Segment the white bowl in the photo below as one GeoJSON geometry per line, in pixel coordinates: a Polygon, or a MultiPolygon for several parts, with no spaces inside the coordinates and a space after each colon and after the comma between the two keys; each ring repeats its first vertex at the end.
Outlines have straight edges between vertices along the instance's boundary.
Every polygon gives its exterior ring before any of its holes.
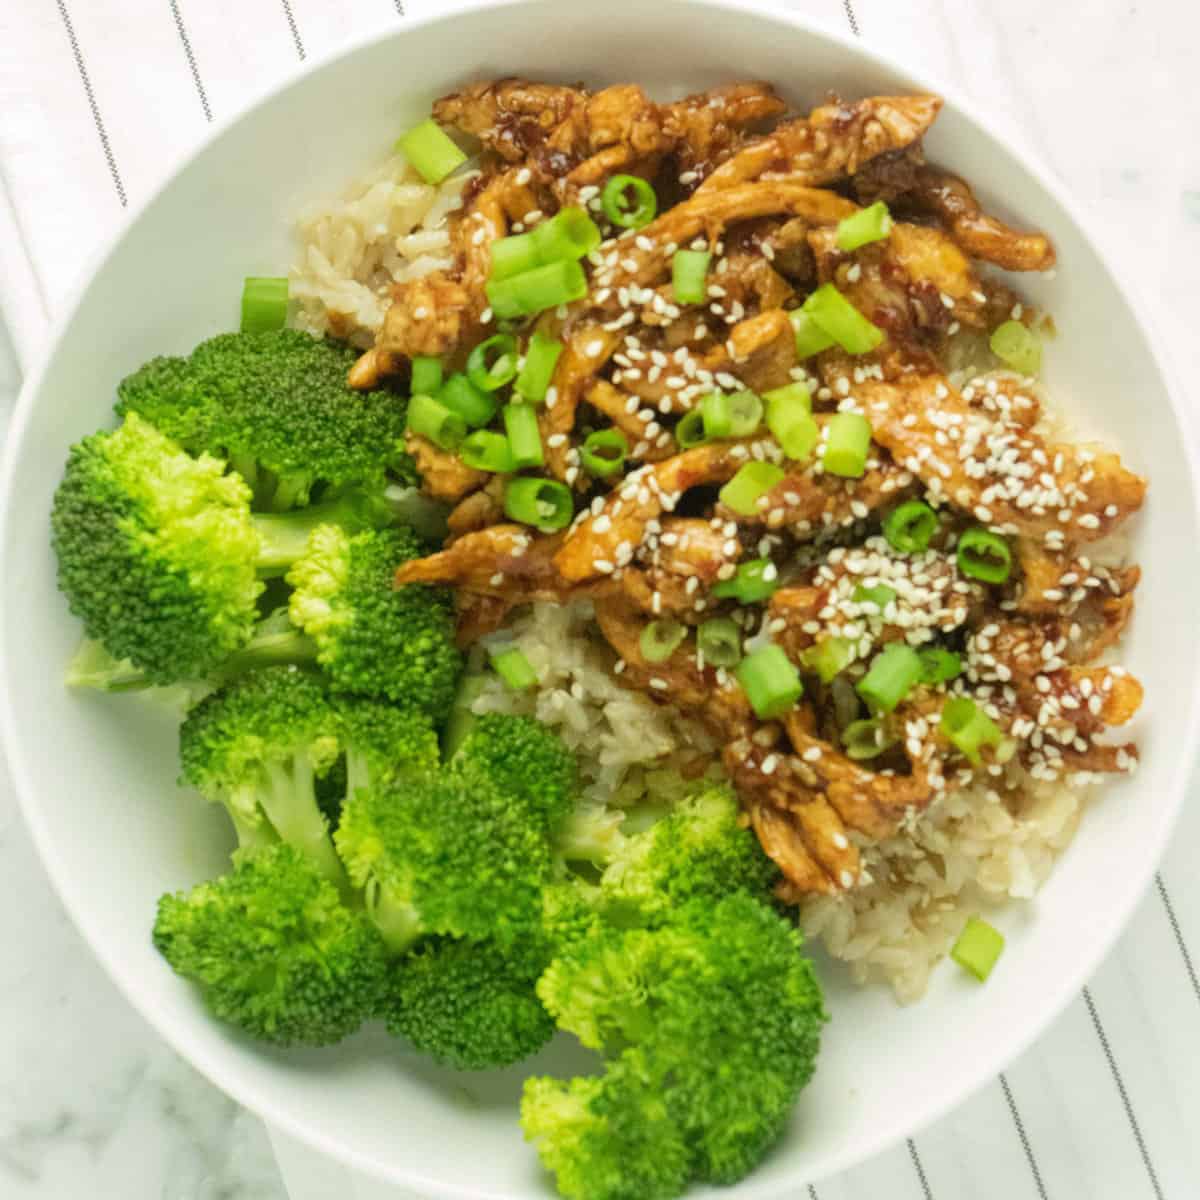
{"type": "MultiPolygon", "coordinates": [[[[213,1020],[152,949],[149,933],[158,895],[223,871],[230,842],[223,814],[177,789],[174,732],[132,700],[67,694],[60,673],[80,634],[56,590],[46,517],[69,443],[109,421],[113,387],[122,375],[156,353],[185,351],[204,337],[233,326],[242,276],[279,273],[290,260],[288,217],[383,155],[396,133],[427,113],[431,99],[469,77],[509,73],[594,83],[639,80],[662,95],[744,77],[768,78],[804,106],[834,89],[846,95],[934,88],[859,46],[781,14],[706,0],[543,0],[525,5],[483,8],[377,35],[277,88],[215,134],[130,221],[96,266],[61,324],[43,365],[26,382],[5,452],[2,528],[3,735],[24,811],[64,904],[117,983],[170,1043],[232,1096],[292,1135],[362,1170],[432,1197],[517,1199],[551,1192],[516,1123],[520,1071],[457,1077],[421,1063],[377,1032],[322,1052],[280,1053],[252,1045],[213,1020]]],[[[1180,404],[1145,322],[1057,184],[951,96],[927,144],[930,156],[967,175],[990,208],[1052,235],[1062,263],[1055,278],[1022,281],[1033,300],[1053,312],[1062,334],[1049,349],[1047,379],[1089,426],[1112,437],[1153,482],[1135,548],[1147,576],[1124,658],[1147,686],[1141,773],[1105,789],[1037,902],[1001,917],[1009,949],[983,988],[947,964],[919,1006],[901,1010],[883,989],[858,990],[828,963],[822,969],[833,1016],[815,1080],[799,1104],[790,1136],[748,1181],[721,1194],[746,1198],[796,1195],[799,1185],[860,1161],[946,1111],[1015,1057],[1080,987],[1114,940],[1152,873],[1181,800],[1198,724],[1194,548],[1200,540],[1195,481],[1180,404]]]]}

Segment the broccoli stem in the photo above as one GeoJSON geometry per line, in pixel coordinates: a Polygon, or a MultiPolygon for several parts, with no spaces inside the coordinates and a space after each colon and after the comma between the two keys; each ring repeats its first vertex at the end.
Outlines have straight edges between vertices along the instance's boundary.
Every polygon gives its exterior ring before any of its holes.
{"type": "Polygon", "coordinates": [[[598,806],[584,806],[569,815],[555,833],[555,848],[562,859],[569,863],[589,863],[601,867],[608,864],[622,848],[626,840],[622,827],[625,815],[622,811],[598,806]]]}
{"type": "Polygon", "coordinates": [[[350,889],[344,870],[333,848],[326,823],[316,799],[314,771],[303,749],[299,749],[293,759],[293,765],[290,771],[279,764],[267,764],[267,787],[262,790],[261,802],[269,820],[281,839],[303,853],[326,878],[345,892],[350,889]]]}
{"type": "Polygon", "coordinates": [[[98,640],[85,638],[70,662],[66,675],[66,683],[71,688],[99,690],[113,692],[140,690],[148,688],[151,684],[145,673],[128,659],[120,660],[114,658],[98,640]]]}
{"type": "Polygon", "coordinates": [[[423,932],[419,916],[412,906],[391,896],[376,884],[372,883],[368,885],[366,898],[368,910],[384,942],[396,954],[407,952],[423,932]]]}
{"type": "Polygon", "coordinates": [[[465,740],[478,719],[472,708],[473,702],[486,690],[487,678],[485,674],[468,671],[462,678],[447,721],[442,733],[442,753],[446,762],[451,759],[465,740]]]}
{"type": "Polygon", "coordinates": [[[276,844],[280,841],[268,824],[262,821],[254,822],[247,820],[244,814],[233,804],[225,804],[226,809],[234,826],[238,841],[238,850],[244,852],[255,852],[276,844]]]}
{"type": "MultiPolygon", "coordinates": [[[[257,562],[259,575],[266,577],[284,574],[306,552],[310,535],[321,524],[343,525],[349,532],[357,532],[363,529],[383,527],[394,522],[394,514],[383,495],[382,488],[367,487],[354,489],[315,505],[286,512],[256,513],[252,519],[260,537],[260,549],[257,562]]],[[[287,486],[282,480],[279,488],[287,486]]]]}

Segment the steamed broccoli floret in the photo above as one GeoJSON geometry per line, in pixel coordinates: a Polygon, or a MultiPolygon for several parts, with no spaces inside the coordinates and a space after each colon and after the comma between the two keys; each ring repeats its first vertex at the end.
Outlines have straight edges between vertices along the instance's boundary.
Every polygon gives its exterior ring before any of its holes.
{"type": "Polygon", "coordinates": [[[642,1052],[634,1047],[609,1065],[604,1077],[580,1077],[565,1081],[539,1076],[526,1081],[521,1108],[521,1120],[527,1139],[535,1141],[543,1165],[555,1174],[559,1192],[572,1200],[670,1200],[684,1192],[690,1177],[690,1153],[683,1132],[670,1114],[642,1052]]]}
{"type": "Polygon", "coordinates": [[[281,1045],[327,1045],[348,1036],[377,1011],[386,981],[387,961],[383,945],[364,913],[347,910],[334,887],[321,877],[304,856],[287,846],[279,845],[242,856],[230,875],[160,900],[153,942],[176,972],[198,985],[211,1012],[253,1036],[281,1045]]]}
{"type": "Polygon", "coordinates": [[[316,641],[319,662],[338,690],[385,697],[423,709],[440,725],[453,701],[462,659],[454,638],[454,615],[451,594],[445,589],[412,585],[396,589],[393,576],[401,564],[424,553],[424,547],[410,530],[399,528],[352,535],[331,524],[314,530],[306,554],[293,565],[287,579],[294,589],[290,602],[291,621],[316,641]]]}
{"type": "Polygon", "coordinates": [[[531,1055],[552,1037],[554,1024],[536,996],[535,985],[543,963],[489,942],[468,942],[451,939],[433,939],[412,953],[395,971],[385,1008],[388,1029],[444,1064],[468,1071],[509,1065],[531,1055]]]}
{"type": "Polygon", "coordinates": [[[357,356],[354,349],[292,330],[274,332],[223,334],[201,344],[188,359],[157,358],[126,379],[118,388],[118,413],[138,413],[192,450],[228,457],[253,486],[261,504],[278,510],[308,503],[317,484],[337,486],[379,478],[391,467],[409,479],[412,465],[402,450],[407,408],[403,398],[387,391],[353,392],[345,379],[357,356]]]}
{"type": "Polygon", "coordinates": [[[559,1025],[613,1060],[600,1079],[584,1081],[529,1080],[521,1116],[527,1136],[536,1142],[545,1165],[556,1172],[560,1189],[573,1200],[630,1200],[677,1195],[691,1178],[726,1184],[740,1179],[758,1163],[779,1135],[798,1094],[813,1072],[824,1014],[820,990],[795,928],[744,891],[717,901],[702,896],[664,913],[652,929],[602,924],[564,950],[539,980],[538,994],[559,1025]]]}
{"type": "Polygon", "coordinates": [[[335,764],[341,749],[339,720],[319,680],[295,667],[270,667],[241,677],[204,699],[188,716],[180,731],[180,751],[184,779],[210,800],[222,802],[229,811],[243,847],[255,847],[281,839],[303,853],[327,880],[342,885],[345,878],[316,798],[316,779],[335,764]]]}
{"type": "Polygon", "coordinates": [[[712,785],[687,797],[645,831],[623,839],[614,849],[602,880],[602,889],[607,900],[634,904],[648,914],[662,911],[696,895],[715,899],[742,889],[766,901],[779,877],[778,868],[763,852],[754,834],[739,823],[740,808],[735,795],[727,786],[712,785]]]}
{"type": "Polygon", "coordinates": [[[578,788],[576,758],[558,736],[535,718],[497,713],[478,716],[455,754],[453,763],[480,770],[502,788],[539,813],[549,828],[558,828],[574,809],[578,788]]]}
{"type": "Polygon", "coordinates": [[[548,839],[538,817],[477,771],[441,771],[403,775],[390,785],[356,790],[344,808],[336,836],[337,849],[355,885],[365,890],[368,906],[390,948],[404,952],[423,934],[439,934],[481,940],[492,939],[508,950],[539,927],[541,889],[550,876],[552,863],[548,839]]]}
{"type": "Polygon", "coordinates": [[[428,712],[408,704],[399,705],[368,698],[339,695],[334,697],[334,705],[340,721],[340,736],[346,763],[346,798],[358,789],[387,784],[403,773],[428,771],[437,768],[439,761],[438,733],[428,712]]]}
{"type": "MultiPolygon", "coordinates": [[[[225,473],[225,464],[205,455],[195,458],[133,413],[117,431],[96,433],[73,447],[55,498],[51,519],[53,544],[58,558],[60,587],[91,640],[98,641],[117,664],[126,659],[154,685],[207,677],[252,639],[259,614],[255,603],[264,588],[260,576],[283,571],[304,551],[313,528],[335,519],[359,528],[391,519],[382,489],[347,493],[319,507],[294,514],[251,516],[249,489],[237,475],[225,473]]],[[[127,671],[119,681],[129,687],[127,671]]]]}

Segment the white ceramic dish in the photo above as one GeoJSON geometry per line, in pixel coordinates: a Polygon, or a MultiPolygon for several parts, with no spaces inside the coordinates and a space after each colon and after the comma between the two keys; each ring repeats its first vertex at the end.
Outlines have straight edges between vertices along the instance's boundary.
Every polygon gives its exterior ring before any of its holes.
{"type": "MultiPolygon", "coordinates": [[[[288,215],[370,164],[441,93],[467,77],[510,72],[595,83],[637,80],[663,95],[745,76],[770,79],[802,105],[835,88],[846,95],[931,87],[848,41],[808,28],[797,18],[712,0],[542,0],[524,5],[482,8],[379,35],[280,86],[213,136],[127,224],[90,274],[23,392],[6,450],[0,528],[2,567],[3,734],[16,784],[40,851],[70,913],[115,980],[164,1037],[230,1094],[292,1135],[361,1170],[433,1197],[512,1200],[551,1193],[515,1122],[520,1070],[469,1079],[434,1071],[376,1032],[322,1053],[273,1053],[242,1040],[211,1019],[152,949],[149,932],[157,896],[225,869],[228,840],[223,814],[176,789],[173,732],[132,700],[68,695],[59,678],[79,634],[55,588],[46,516],[69,442],[108,421],[114,383],[154,353],[180,351],[232,324],[241,277],[277,273],[289,260],[288,215]]],[[[1057,185],[950,96],[927,151],[971,178],[989,207],[1052,234],[1061,255],[1057,277],[1023,282],[1034,300],[1052,310],[1063,332],[1048,354],[1048,382],[1153,478],[1149,505],[1137,531],[1136,556],[1147,576],[1125,657],[1147,686],[1141,774],[1107,788],[1037,903],[1001,918],[1010,948],[986,988],[946,966],[923,1005],[901,1010],[882,989],[856,990],[833,967],[823,967],[833,1017],[815,1081],[799,1104],[792,1132],[759,1172],[726,1194],[748,1199],[797,1194],[800,1185],[863,1159],[947,1110],[1015,1057],[1079,988],[1115,938],[1149,879],[1171,829],[1196,743],[1197,671],[1192,561],[1200,533],[1190,438],[1151,333],[1057,185]]]]}

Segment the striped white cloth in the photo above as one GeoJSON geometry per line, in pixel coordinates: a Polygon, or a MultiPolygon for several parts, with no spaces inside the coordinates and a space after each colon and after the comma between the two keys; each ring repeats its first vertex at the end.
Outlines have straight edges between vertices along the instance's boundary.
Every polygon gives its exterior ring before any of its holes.
{"type": "MultiPolygon", "coordinates": [[[[214,121],[297,61],[322,55],[352,35],[405,19],[405,8],[454,7],[458,0],[87,0],[11,0],[0,6],[0,310],[26,367],[90,251],[214,121]]],[[[1200,842],[1200,810],[1193,808],[1129,931],[1084,992],[1031,1051],[951,1116],[867,1164],[806,1189],[809,1200],[1185,1200],[1200,1196],[1200,982],[1188,942],[1200,953],[1200,878],[1191,856],[1200,842]]],[[[1096,0],[1084,10],[1027,0],[909,0],[790,0],[815,18],[872,40],[968,91],[1039,149],[1072,185],[1087,192],[1101,224],[1138,229],[1139,266],[1152,293],[1180,307],[1200,289],[1200,156],[1194,148],[1200,104],[1190,53],[1200,21],[1170,0],[1096,0]]],[[[383,1200],[396,1195],[278,1141],[282,1166],[296,1200],[341,1196],[383,1200]]],[[[1200,369],[1194,337],[1183,336],[1180,350],[1200,369]]]]}

